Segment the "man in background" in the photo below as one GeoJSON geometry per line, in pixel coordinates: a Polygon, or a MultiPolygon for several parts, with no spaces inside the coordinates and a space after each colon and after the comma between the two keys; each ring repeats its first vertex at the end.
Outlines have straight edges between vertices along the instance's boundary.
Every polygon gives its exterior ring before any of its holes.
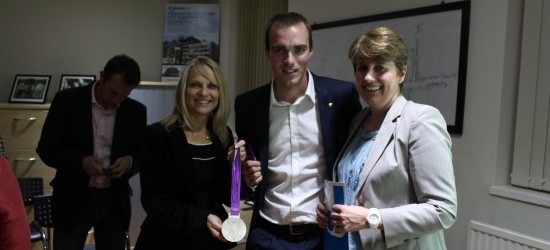
{"type": "Polygon", "coordinates": [[[140,83],[140,68],[135,60],[126,55],[117,55],[109,60],[100,74],[100,79],[93,84],[80,88],[74,88],[58,92],[53,100],[43,128],[40,140],[36,151],[45,163],[56,170],[56,175],[51,184],[53,192],[54,249],[72,250],[83,249],[88,232],[93,226],[96,250],[120,250],[125,248],[125,239],[130,220],[130,187],[128,181],[131,176],[138,172],[140,147],[142,135],[146,126],[146,109],[144,105],[128,97],[133,89],[140,83]]]}

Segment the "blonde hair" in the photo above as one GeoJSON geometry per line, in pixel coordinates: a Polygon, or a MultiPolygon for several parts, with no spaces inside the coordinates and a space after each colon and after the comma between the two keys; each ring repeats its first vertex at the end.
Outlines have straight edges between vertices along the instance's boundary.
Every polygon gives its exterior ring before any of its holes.
{"type": "Polygon", "coordinates": [[[229,115],[229,110],[226,92],[225,82],[218,64],[208,57],[200,56],[195,58],[188,63],[178,84],[176,92],[176,104],[171,115],[161,121],[167,131],[168,129],[177,122],[181,122],[186,127],[194,130],[199,128],[194,127],[195,122],[193,117],[191,116],[186,103],[186,97],[185,93],[188,84],[190,72],[193,72],[206,78],[217,86],[219,91],[219,100],[218,105],[211,114],[208,123],[212,125],[212,131],[220,140],[225,147],[229,144],[229,137],[226,126],[229,115]]]}

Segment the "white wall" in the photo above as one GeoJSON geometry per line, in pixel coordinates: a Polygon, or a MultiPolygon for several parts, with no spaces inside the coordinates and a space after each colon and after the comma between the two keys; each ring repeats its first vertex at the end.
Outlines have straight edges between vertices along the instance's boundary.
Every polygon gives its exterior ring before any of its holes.
{"type": "MultiPolygon", "coordinates": [[[[513,230],[549,241],[550,209],[546,207],[524,203],[489,195],[490,186],[508,184],[512,161],[515,119],[519,69],[521,29],[523,0],[471,0],[470,30],[463,135],[453,135],[453,155],[459,205],[458,219],[451,229],[445,232],[449,249],[462,250],[466,249],[468,224],[471,219],[513,230]]],[[[406,1],[364,0],[289,0],[289,10],[302,13],[312,23],[319,23],[439,4],[441,1],[420,0],[406,1]]]]}

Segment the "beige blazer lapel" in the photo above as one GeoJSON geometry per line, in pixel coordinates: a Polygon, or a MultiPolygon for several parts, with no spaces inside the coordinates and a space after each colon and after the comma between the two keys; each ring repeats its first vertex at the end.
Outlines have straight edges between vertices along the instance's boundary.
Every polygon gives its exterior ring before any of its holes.
{"type": "Polygon", "coordinates": [[[390,144],[390,142],[394,139],[394,135],[396,127],[397,118],[399,118],[405,105],[406,105],[407,101],[404,97],[400,95],[392,105],[390,109],[386,115],[374,142],[359,178],[359,187],[356,191],[355,195],[357,200],[360,205],[363,205],[364,202],[361,196],[362,191],[369,176],[373,169],[377,167],[377,163],[390,144]]]}

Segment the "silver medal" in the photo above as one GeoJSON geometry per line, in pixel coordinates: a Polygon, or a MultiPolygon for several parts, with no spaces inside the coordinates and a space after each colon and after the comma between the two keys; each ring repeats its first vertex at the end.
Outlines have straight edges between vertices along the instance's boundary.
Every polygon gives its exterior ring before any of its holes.
{"type": "Polygon", "coordinates": [[[222,227],[222,234],[226,240],[227,240],[231,242],[237,242],[243,239],[246,233],[246,226],[243,220],[238,216],[235,216],[231,215],[223,222],[222,227]]]}

